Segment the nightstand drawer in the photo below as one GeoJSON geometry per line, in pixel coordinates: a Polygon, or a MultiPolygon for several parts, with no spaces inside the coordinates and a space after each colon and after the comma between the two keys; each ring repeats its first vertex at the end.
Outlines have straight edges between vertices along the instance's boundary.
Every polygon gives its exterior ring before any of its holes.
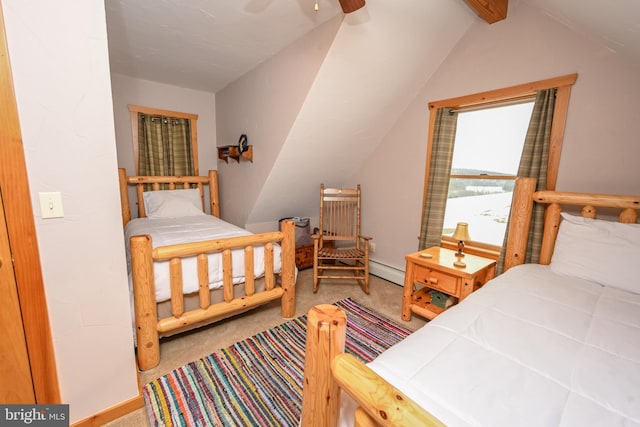
{"type": "Polygon", "coordinates": [[[415,281],[428,286],[433,289],[439,290],[450,295],[458,296],[458,285],[459,281],[457,277],[442,273],[423,266],[416,266],[415,281]]]}

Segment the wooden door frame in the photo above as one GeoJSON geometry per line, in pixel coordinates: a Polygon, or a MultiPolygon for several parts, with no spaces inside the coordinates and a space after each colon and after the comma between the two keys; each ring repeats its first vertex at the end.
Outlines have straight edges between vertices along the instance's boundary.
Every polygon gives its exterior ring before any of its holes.
{"type": "Polygon", "coordinates": [[[61,403],[57,372],[43,280],[38,248],[20,126],[8,54],[3,13],[0,0],[0,108],[3,113],[0,117],[0,187],[3,197],[7,227],[23,321],[33,381],[36,404],[52,404],[61,403]]]}

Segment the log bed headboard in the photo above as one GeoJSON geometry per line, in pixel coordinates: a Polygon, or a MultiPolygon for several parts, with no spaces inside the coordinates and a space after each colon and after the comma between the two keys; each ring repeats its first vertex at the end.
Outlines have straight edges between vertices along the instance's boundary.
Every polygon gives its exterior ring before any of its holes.
{"type": "Polygon", "coordinates": [[[581,208],[581,216],[588,218],[596,218],[598,208],[611,208],[619,211],[618,220],[622,223],[636,223],[638,219],[638,210],[640,210],[640,197],[619,195],[547,191],[535,191],[535,178],[519,178],[516,183],[513,199],[510,219],[504,269],[505,271],[514,266],[524,263],[530,225],[534,203],[546,204],[544,223],[543,237],[540,254],[539,263],[545,265],[550,263],[560,223],[562,206],[577,206],[581,208]]]}
{"type": "Polygon", "coordinates": [[[138,210],[138,217],[142,218],[146,217],[143,199],[143,191],[150,191],[146,188],[151,185],[151,191],[158,191],[162,190],[161,185],[165,184],[168,190],[183,188],[199,188],[203,211],[206,212],[205,207],[205,186],[208,185],[209,189],[209,206],[211,214],[220,218],[220,209],[217,170],[209,170],[208,176],[127,176],[125,168],[118,168],[123,226],[127,224],[131,219],[131,205],[129,193],[129,185],[135,185],[138,210]]]}

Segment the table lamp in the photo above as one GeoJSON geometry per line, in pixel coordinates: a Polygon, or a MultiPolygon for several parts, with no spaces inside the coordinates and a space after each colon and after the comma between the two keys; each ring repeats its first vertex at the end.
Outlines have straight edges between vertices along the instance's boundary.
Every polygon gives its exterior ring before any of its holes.
{"type": "Polygon", "coordinates": [[[458,241],[458,250],[456,254],[455,254],[459,259],[454,262],[454,265],[461,267],[467,266],[460,258],[464,257],[464,242],[470,240],[469,232],[468,227],[468,223],[462,222],[458,222],[452,237],[458,241]]]}

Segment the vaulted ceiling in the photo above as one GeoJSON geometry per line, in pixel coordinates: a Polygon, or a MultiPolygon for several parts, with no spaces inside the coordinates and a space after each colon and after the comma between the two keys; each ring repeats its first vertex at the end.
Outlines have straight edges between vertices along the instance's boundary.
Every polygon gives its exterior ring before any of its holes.
{"type": "Polygon", "coordinates": [[[342,12],[338,1],[320,1],[318,12],[314,11],[313,0],[198,0],[194,1],[176,0],[106,0],[106,10],[111,68],[113,72],[147,80],[204,91],[216,92],[284,48],[298,38],[342,12]]]}
{"type": "MultiPolygon", "coordinates": [[[[105,0],[106,8],[111,68],[114,72],[134,77],[192,89],[216,92],[270,57],[307,32],[343,12],[337,0],[318,0],[318,11],[314,10],[315,0],[105,0]]],[[[579,32],[591,35],[615,50],[640,62],[640,2],[633,0],[618,0],[607,2],[599,0],[511,0],[509,7],[517,7],[518,2],[526,2],[539,8],[558,21],[579,32]]],[[[469,4],[487,2],[475,0],[467,0],[469,4]]],[[[381,0],[368,0],[372,3],[381,0]]]]}
{"type": "MultiPolygon", "coordinates": [[[[346,15],[316,78],[278,150],[277,157],[271,164],[260,163],[261,171],[254,167],[255,182],[247,183],[243,198],[225,198],[225,212],[231,213],[230,221],[241,226],[264,223],[289,215],[314,215],[315,193],[308,190],[329,177],[336,183],[346,182],[353,171],[361,167],[418,91],[472,24],[478,20],[478,11],[471,6],[488,3],[484,0],[405,0],[401,1],[369,0],[363,8],[346,15]],[[300,146],[305,146],[305,154],[314,156],[314,163],[300,161],[300,146]],[[286,204],[277,198],[286,197],[286,204]]],[[[313,0],[106,0],[111,72],[176,86],[217,93],[315,28],[343,14],[338,0],[318,0],[318,11],[313,0]]],[[[640,63],[640,1],[619,0],[605,4],[599,0],[510,0],[508,8],[512,10],[521,4],[536,7],[559,22],[598,41],[640,63]]],[[[489,22],[496,17],[480,10],[480,15],[489,22]]],[[[237,169],[225,170],[231,183],[237,169]]],[[[506,0],[490,0],[498,8],[506,0]]]]}

